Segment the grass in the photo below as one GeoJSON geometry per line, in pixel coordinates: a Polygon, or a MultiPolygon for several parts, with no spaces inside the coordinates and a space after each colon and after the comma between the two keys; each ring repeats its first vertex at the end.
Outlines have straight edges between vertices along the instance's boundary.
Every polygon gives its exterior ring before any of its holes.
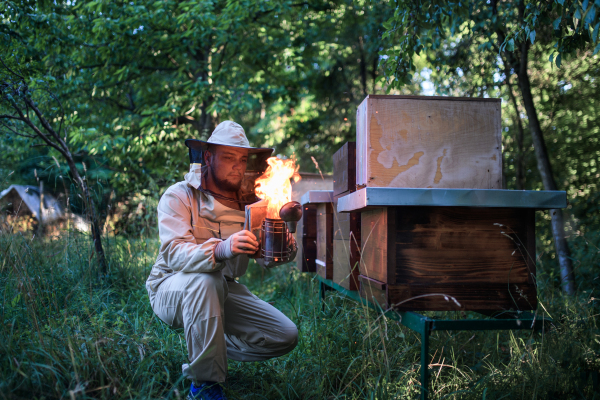
{"type": "MultiPolygon", "coordinates": [[[[17,234],[0,235],[0,318],[0,398],[87,399],[185,398],[189,383],[181,378],[181,366],[187,354],[182,330],[170,329],[153,314],[143,285],[157,250],[157,240],[113,238],[105,241],[111,269],[108,279],[97,275],[88,238],[78,233],[65,232],[62,236],[40,240],[17,234]]],[[[272,302],[298,325],[301,337],[297,348],[286,356],[263,362],[246,363],[230,362],[226,392],[231,399],[380,399],[415,398],[419,395],[420,338],[408,329],[334,293],[328,294],[324,309],[318,299],[318,284],[312,277],[285,265],[266,272],[252,264],[241,281],[262,299],[272,302]]],[[[557,323],[544,334],[525,331],[459,332],[434,332],[430,339],[432,399],[600,399],[596,385],[600,367],[599,350],[598,308],[591,293],[593,282],[575,298],[566,298],[551,284],[544,282],[552,279],[539,264],[541,313],[545,310],[557,323]]],[[[577,267],[590,277],[597,276],[597,264],[577,267]]],[[[439,314],[453,317],[454,313],[439,314]]]]}

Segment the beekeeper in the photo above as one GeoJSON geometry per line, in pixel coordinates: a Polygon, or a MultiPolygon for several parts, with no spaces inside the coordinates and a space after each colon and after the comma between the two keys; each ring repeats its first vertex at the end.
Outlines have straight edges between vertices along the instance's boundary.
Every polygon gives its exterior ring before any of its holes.
{"type": "MultiPolygon", "coordinates": [[[[182,364],[183,373],[193,381],[188,399],[225,398],[220,385],[227,378],[227,358],[238,361],[259,361],[283,355],[294,349],[297,343],[298,332],[295,324],[276,308],[258,298],[235,279],[245,274],[249,261],[248,255],[255,253],[258,248],[257,238],[249,231],[243,229],[245,217],[244,206],[257,200],[252,188],[244,193],[244,178],[248,163],[262,162],[272,153],[272,149],[254,148],[250,147],[243,128],[235,122],[226,121],[219,124],[207,141],[186,140],[190,155],[190,170],[182,181],[170,186],[161,198],[158,207],[158,220],[161,245],[159,254],[146,283],[152,309],[161,320],[173,327],[183,327],[187,344],[189,364],[182,364]]],[[[292,257],[295,257],[296,245],[292,243],[292,257]]]]}

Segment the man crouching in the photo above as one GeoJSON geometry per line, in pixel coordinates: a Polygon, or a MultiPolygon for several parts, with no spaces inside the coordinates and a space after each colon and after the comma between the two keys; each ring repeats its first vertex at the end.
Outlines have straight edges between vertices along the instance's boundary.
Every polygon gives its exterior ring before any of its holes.
{"type": "MultiPolygon", "coordinates": [[[[250,200],[240,191],[250,155],[271,155],[272,149],[260,149],[250,147],[243,128],[235,122],[226,121],[218,125],[207,142],[187,139],[186,144],[190,149],[191,167],[184,180],[169,187],[160,200],[158,207],[158,220],[161,245],[159,254],[146,283],[152,309],[161,320],[173,327],[184,327],[189,363],[182,365],[183,373],[193,381],[188,399],[225,399],[220,383],[225,382],[227,373],[227,358],[238,361],[259,361],[283,355],[294,349],[297,344],[298,332],[295,324],[277,309],[253,295],[246,287],[235,280],[246,272],[250,256],[258,250],[258,242],[254,234],[243,229],[245,217],[244,205],[259,200],[252,194],[250,200]]],[[[296,248],[293,242],[292,254],[296,248]]]]}

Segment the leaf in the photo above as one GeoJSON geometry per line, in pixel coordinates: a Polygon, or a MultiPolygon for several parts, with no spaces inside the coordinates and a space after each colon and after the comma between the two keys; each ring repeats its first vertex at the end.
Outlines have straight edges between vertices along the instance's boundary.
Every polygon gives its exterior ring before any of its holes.
{"type": "Polygon", "coordinates": [[[553,53],[552,53],[549,58],[549,62],[552,63],[553,63],[555,54],[553,53]]]}
{"type": "Polygon", "coordinates": [[[561,63],[561,54],[559,54],[556,58],[556,63],[557,67],[559,67],[560,69],[561,63]]]}
{"type": "Polygon", "coordinates": [[[532,44],[534,43],[536,35],[536,31],[534,30],[530,32],[529,37],[530,35],[530,40],[532,44]]]}
{"type": "Polygon", "coordinates": [[[508,51],[514,51],[514,39],[510,39],[507,44],[507,47],[508,51]]]}
{"type": "Polygon", "coordinates": [[[20,300],[21,298],[21,293],[19,293],[12,299],[11,304],[11,305],[14,309],[20,300]]]}
{"type": "Polygon", "coordinates": [[[594,50],[593,55],[596,55],[600,50],[600,44],[598,44],[594,50]]]}
{"type": "Polygon", "coordinates": [[[561,21],[562,17],[558,17],[555,21],[554,19],[553,26],[554,30],[559,30],[559,28],[561,21]]]}

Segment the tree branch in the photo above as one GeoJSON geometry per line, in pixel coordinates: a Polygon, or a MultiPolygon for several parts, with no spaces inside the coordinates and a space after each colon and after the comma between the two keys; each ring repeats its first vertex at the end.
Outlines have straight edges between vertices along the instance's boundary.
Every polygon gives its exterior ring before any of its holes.
{"type": "Polygon", "coordinates": [[[0,57],[0,61],[7,70],[13,74],[17,76],[25,83],[25,78],[21,75],[14,71],[9,67],[5,64],[2,58],[3,57],[0,57]]]}
{"type": "Polygon", "coordinates": [[[30,98],[26,97],[24,99],[25,103],[29,105],[32,109],[42,124],[45,130],[51,134],[58,142],[63,149],[62,153],[66,155],[69,154],[68,147],[64,141],[60,137],[44,117],[41,112],[33,102],[30,98]]]}
{"type": "Polygon", "coordinates": [[[4,115],[0,115],[0,119],[12,119],[22,121],[24,121],[25,120],[21,117],[17,117],[9,115],[3,114],[4,115]]]}
{"type": "Polygon", "coordinates": [[[2,125],[3,126],[12,132],[12,133],[22,137],[31,138],[35,138],[38,136],[33,135],[29,135],[21,133],[20,133],[3,122],[0,122],[2,125]]]}

